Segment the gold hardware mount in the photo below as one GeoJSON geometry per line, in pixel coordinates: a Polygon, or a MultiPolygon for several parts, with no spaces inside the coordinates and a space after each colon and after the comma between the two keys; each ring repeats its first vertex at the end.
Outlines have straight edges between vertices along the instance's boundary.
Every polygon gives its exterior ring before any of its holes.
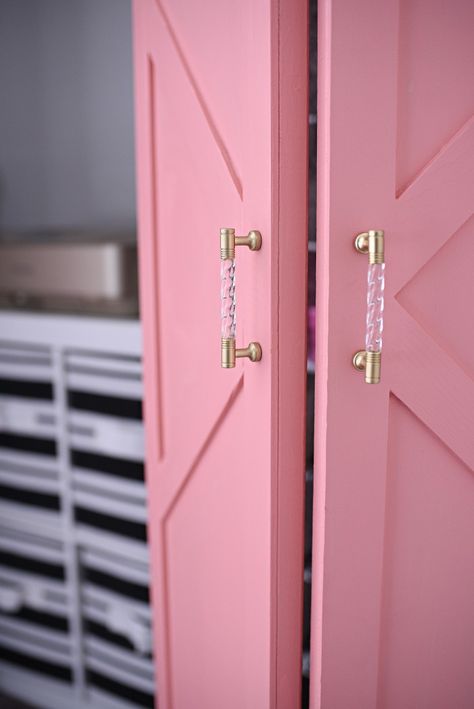
{"type": "Polygon", "coordinates": [[[252,251],[257,251],[261,249],[262,243],[262,237],[260,231],[254,230],[249,231],[247,236],[236,236],[234,228],[222,228],[220,231],[220,240],[221,258],[222,260],[231,259],[235,259],[235,246],[246,246],[252,251]]]}
{"type": "Polygon", "coordinates": [[[354,355],[352,361],[353,365],[355,369],[361,372],[365,371],[366,361],[366,350],[358,350],[354,355]]]}
{"type": "Polygon", "coordinates": [[[247,357],[253,362],[261,361],[262,356],[262,350],[261,345],[257,342],[250,342],[246,348],[236,348],[236,343],[235,338],[221,338],[221,364],[222,368],[234,368],[236,358],[242,358],[247,357]]]}
{"type": "Polygon", "coordinates": [[[365,382],[368,384],[376,384],[380,383],[381,375],[381,352],[368,352],[364,350],[360,350],[354,354],[352,361],[354,368],[358,371],[365,372],[365,382]]]}
{"type": "Polygon", "coordinates": [[[360,253],[369,255],[369,264],[379,264],[384,263],[384,230],[368,230],[370,231],[359,233],[355,238],[354,245],[356,250],[360,253]]]}

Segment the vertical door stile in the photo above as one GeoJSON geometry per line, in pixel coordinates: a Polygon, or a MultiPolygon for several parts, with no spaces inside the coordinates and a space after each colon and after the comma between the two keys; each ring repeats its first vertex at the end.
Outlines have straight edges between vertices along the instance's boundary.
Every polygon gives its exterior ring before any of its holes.
{"type": "Polygon", "coordinates": [[[191,4],[185,0],[134,0],[138,210],[142,323],[144,331],[145,418],[150,519],[150,534],[159,706],[163,709],[243,709],[247,707],[294,709],[300,704],[303,553],[304,424],[306,296],[307,14],[306,1],[281,0],[269,2],[210,0],[191,4]],[[261,250],[238,247],[236,291],[236,354],[252,340],[261,344],[262,360],[225,356],[226,368],[221,368],[219,305],[219,240],[221,232],[239,235],[258,229],[262,235],[261,250]],[[150,87],[150,62],[153,66],[153,91],[150,87]]]}

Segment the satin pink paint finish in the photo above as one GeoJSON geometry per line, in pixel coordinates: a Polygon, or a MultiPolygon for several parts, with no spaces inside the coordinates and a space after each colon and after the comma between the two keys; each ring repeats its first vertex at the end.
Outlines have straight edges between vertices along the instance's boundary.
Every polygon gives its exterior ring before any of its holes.
{"type": "Polygon", "coordinates": [[[473,225],[474,185],[473,3],[463,0],[445,3],[440,0],[319,0],[318,210],[315,501],[312,638],[311,707],[326,709],[468,709],[474,705],[473,655],[474,541],[474,423],[474,331],[472,327],[474,239],[473,225]],[[352,353],[363,346],[367,261],[353,249],[354,234],[370,228],[386,230],[386,310],[381,385],[369,386],[351,366],[352,353]]]}
{"type": "Polygon", "coordinates": [[[303,0],[256,1],[205,0],[196,4],[177,0],[134,0],[134,24],[141,310],[144,327],[145,404],[155,640],[160,709],[263,709],[273,707],[293,709],[299,705],[303,536],[306,257],[307,8],[303,0]],[[238,345],[255,338],[261,342],[264,356],[260,364],[239,360],[235,370],[220,369],[219,272],[219,228],[227,226],[244,233],[255,227],[263,233],[263,248],[258,254],[240,248],[237,255],[238,345]]]}

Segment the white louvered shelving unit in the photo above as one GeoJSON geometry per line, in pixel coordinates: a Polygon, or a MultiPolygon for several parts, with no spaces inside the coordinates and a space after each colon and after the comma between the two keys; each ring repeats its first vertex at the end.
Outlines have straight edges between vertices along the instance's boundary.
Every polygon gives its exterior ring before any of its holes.
{"type": "Polygon", "coordinates": [[[147,534],[147,499],[144,475],[144,432],[142,414],[141,330],[138,321],[4,312],[0,314],[0,690],[46,709],[134,709],[154,706],[155,684],[153,665],[147,534]]]}

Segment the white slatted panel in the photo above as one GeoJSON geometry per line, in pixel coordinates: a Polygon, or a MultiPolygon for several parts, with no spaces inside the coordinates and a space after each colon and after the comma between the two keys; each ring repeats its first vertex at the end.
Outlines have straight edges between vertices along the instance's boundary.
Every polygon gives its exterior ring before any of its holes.
{"type": "Polygon", "coordinates": [[[27,450],[0,445],[0,487],[14,489],[19,499],[0,498],[0,553],[12,554],[26,562],[0,563],[0,646],[5,650],[0,660],[0,685],[13,689],[8,677],[16,677],[18,689],[12,693],[50,709],[138,709],[155,691],[153,660],[148,652],[151,642],[151,610],[145,596],[139,599],[126,595],[127,584],[136,584],[146,595],[149,584],[148,551],[146,542],[86,523],[75,524],[74,507],[121,522],[146,525],[146,489],[142,477],[144,458],[144,430],[140,412],[143,390],[139,324],[115,320],[0,313],[0,380],[6,382],[0,394],[0,433],[51,440],[57,443],[57,457],[27,450]],[[21,664],[21,657],[37,659],[73,671],[73,684],[46,675],[44,670],[21,664]],[[65,579],[44,575],[41,565],[32,570],[31,563],[55,564],[64,569],[65,579]],[[42,495],[57,496],[61,502],[60,512],[36,506],[42,495]],[[108,575],[109,588],[86,578],[87,569],[108,575]],[[64,619],[64,623],[48,628],[46,614],[64,619]],[[87,465],[72,464],[73,451],[80,453],[87,465]],[[6,661],[5,652],[17,653],[17,665],[6,661]],[[131,699],[134,691],[144,693],[142,698],[131,699]],[[51,391],[53,400],[41,398],[51,391]],[[98,349],[88,349],[93,342],[98,349]],[[78,585],[84,572],[81,589],[78,585]]]}
{"type": "Polygon", "coordinates": [[[142,422],[129,420],[115,419],[111,416],[106,416],[98,414],[81,412],[72,410],[69,415],[69,439],[71,447],[79,450],[83,450],[130,460],[144,461],[144,428],[142,422]]]}

